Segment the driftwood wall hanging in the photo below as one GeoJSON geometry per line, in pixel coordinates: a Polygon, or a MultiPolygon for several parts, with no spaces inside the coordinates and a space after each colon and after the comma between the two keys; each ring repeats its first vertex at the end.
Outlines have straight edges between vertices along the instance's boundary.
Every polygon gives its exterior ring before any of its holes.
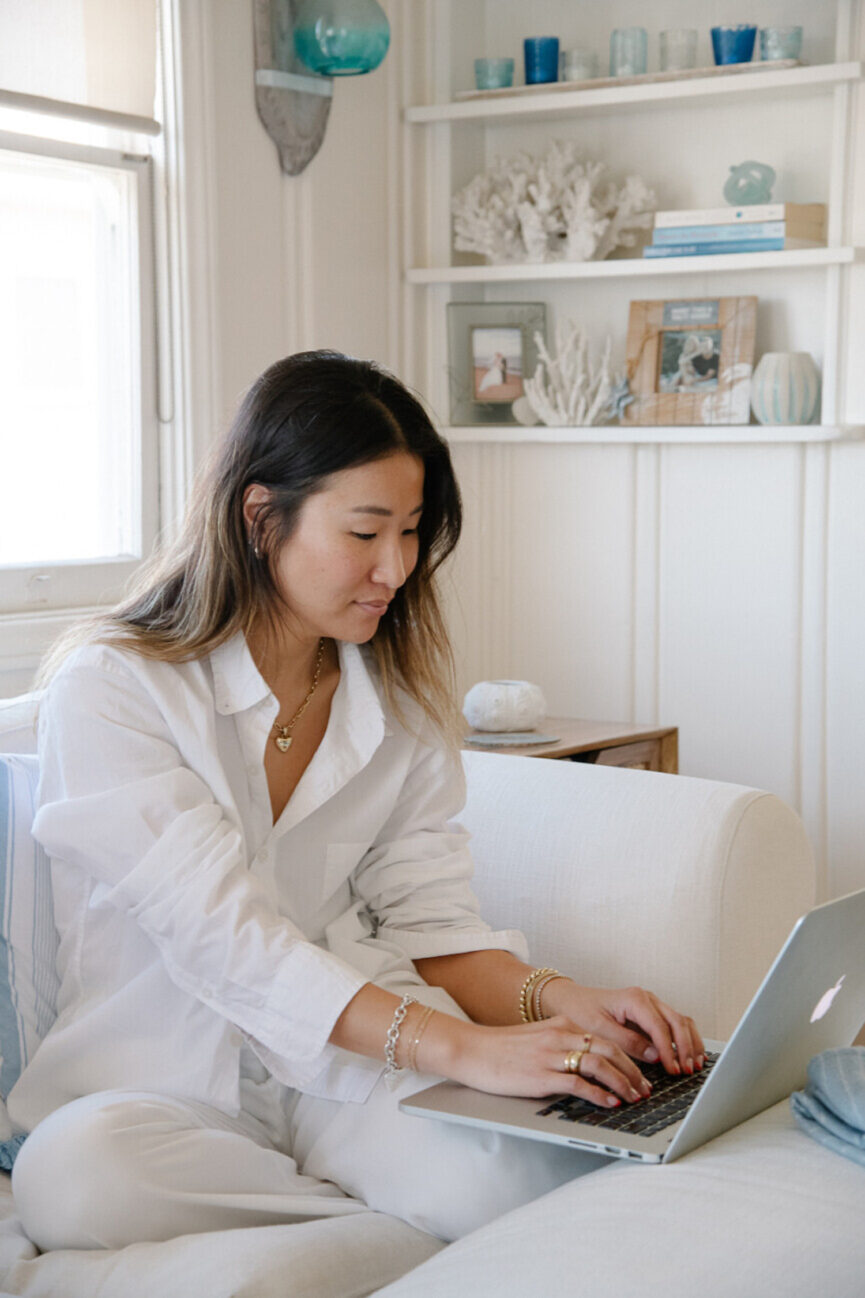
{"type": "Polygon", "coordinates": [[[317,153],[323,141],[331,104],[335,77],[365,74],[379,65],[387,52],[390,36],[388,20],[376,0],[253,0],[256,105],[260,119],[277,146],[283,170],[291,175],[300,174],[317,153]]]}
{"type": "Polygon", "coordinates": [[[261,120],[277,147],[283,170],[292,176],[301,173],[321,147],[330,110],[333,88],[333,78],[313,77],[296,56],[293,43],[294,24],[301,0],[254,0],[255,87],[257,111],[261,120]]]}

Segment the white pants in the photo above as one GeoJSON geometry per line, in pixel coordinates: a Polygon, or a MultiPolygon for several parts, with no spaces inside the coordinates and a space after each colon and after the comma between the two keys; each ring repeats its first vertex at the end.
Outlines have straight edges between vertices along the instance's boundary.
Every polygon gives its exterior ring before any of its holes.
{"type": "Polygon", "coordinates": [[[398,1110],[399,1099],[438,1079],[407,1073],[393,1091],[381,1079],[364,1104],[317,1099],[283,1087],[248,1055],[241,1083],[242,1113],[235,1119],[205,1105],[142,1092],[116,1091],[86,1096],[63,1107],[40,1123],[22,1147],[13,1170],[13,1192],[27,1234],[40,1249],[121,1247],[133,1242],[163,1240],[190,1233],[291,1222],[372,1210],[388,1213],[448,1242],[500,1215],[610,1161],[588,1153],[408,1115],[398,1110]]]}

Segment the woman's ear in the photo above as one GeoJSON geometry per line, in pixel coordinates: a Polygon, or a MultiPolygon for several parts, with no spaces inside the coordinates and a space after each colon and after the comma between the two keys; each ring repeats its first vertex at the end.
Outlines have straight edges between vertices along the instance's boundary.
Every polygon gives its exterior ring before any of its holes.
{"type": "Polygon", "coordinates": [[[261,538],[256,526],[260,511],[271,502],[271,494],[269,489],[260,484],[252,483],[244,490],[242,510],[247,537],[250,541],[255,536],[260,543],[261,538]]]}

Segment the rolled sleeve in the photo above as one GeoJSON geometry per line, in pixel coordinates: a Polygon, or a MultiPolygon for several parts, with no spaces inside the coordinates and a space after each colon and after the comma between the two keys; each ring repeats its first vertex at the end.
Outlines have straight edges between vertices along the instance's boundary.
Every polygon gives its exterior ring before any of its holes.
{"type": "Polygon", "coordinates": [[[131,671],[112,663],[110,667],[78,666],[62,672],[44,701],[40,723],[43,755],[41,797],[32,832],[51,857],[81,869],[96,882],[91,904],[116,908],[132,918],[157,949],[172,981],[275,1053],[300,1061],[313,1061],[324,1048],[338,1016],[367,980],[346,962],[309,941],[289,919],[277,912],[262,882],[249,871],[241,833],[217,803],[205,782],[182,762],[156,706],[131,671]]]}
{"type": "Polygon", "coordinates": [[[473,868],[468,833],[454,820],[465,804],[465,781],[461,766],[452,754],[431,742],[422,734],[395,808],[358,868],[354,887],[376,921],[378,935],[397,945],[411,960],[483,949],[506,949],[522,959],[529,958],[525,937],[517,930],[493,930],[480,916],[479,903],[471,887],[473,868]]]}

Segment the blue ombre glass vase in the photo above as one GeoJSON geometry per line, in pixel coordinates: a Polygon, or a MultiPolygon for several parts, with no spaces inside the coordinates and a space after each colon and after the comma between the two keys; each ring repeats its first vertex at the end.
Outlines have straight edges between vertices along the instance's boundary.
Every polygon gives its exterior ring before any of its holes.
{"type": "Polygon", "coordinates": [[[315,73],[326,76],[345,76],[365,74],[377,68],[383,60],[389,47],[390,29],[387,17],[376,0],[305,0],[298,11],[294,33],[294,46],[298,58],[315,73]]]}

